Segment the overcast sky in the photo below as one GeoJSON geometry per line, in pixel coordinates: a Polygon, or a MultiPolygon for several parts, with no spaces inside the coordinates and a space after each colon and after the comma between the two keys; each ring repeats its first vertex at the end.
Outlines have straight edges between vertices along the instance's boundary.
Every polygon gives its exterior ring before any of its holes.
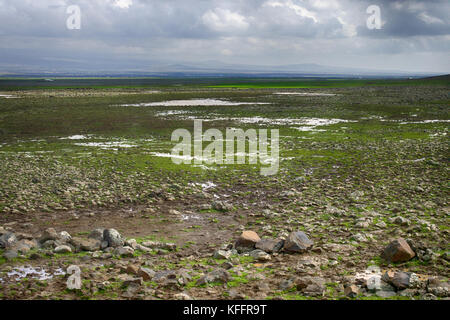
{"type": "Polygon", "coordinates": [[[0,0],[0,71],[27,66],[58,69],[63,66],[67,67],[114,71],[114,69],[147,70],[156,63],[200,63],[212,60],[235,64],[273,65],[313,63],[332,66],[427,72],[450,73],[450,0],[409,1],[367,0],[9,0],[0,0]],[[71,5],[78,5],[81,11],[81,29],[67,29],[67,8],[71,5]],[[366,23],[370,15],[366,11],[370,5],[379,5],[381,16],[381,29],[369,29],[366,23]]]}

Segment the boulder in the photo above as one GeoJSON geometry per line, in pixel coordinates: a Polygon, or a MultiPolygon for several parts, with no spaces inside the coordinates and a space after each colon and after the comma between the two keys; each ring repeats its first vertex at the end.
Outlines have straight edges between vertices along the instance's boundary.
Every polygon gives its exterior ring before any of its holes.
{"type": "Polygon", "coordinates": [[[261,241],[261,240],[257,233],[253,231],[244,231],[240,236],[238,239],[235,244],[235,248],[239,250],[240,249],[244,249],[243,252],[246,249],[254,249],[257,242],[261,241]]]}
{"type": "Polygon", "coordinates": [[[91,251],[91,252],[95,251],[100,250],[101,244],[101,242],[95,239],[87,239],[75,237],[73,238],[72,238],[70,242],[76,249],[86,251],[91,251]]]}
{"type": "Polygon", "coordinates": [[[55,241],[59,239],[59,235],[58,234],[54,228],[49,228],[45,230],[44,231],[39,239],[39,242],[42,243],[47,242],[45,241],[51,240],[55,241]]]}
{"type": "Polygon", "coordinates": [[[101,228],[98,228],[92,231],[91,232],[88,237],[92,239],[97,239],[95,240],[103,241],[104,239],[103,237],[105,229],[101,228]]]}
{"type": "Polygon", "coordinates": [[[124,241],[118,231],[114,229],[105,229],[103,235],[103,239],[108,242],[108,244],[109,246],[114,248],[119,247],[124,245],[124,241]]]}
{"type": "Polygon", "coordinates": [[[399,238],[391,242],[382,252],[381,257],[388,262],[403,262],[411,260],[415,256],[415,252],[411,248],[407,242],[403,238],[399,238]]]}
{"type": "Polygon", "coordinates": [[[6,249],[10,248],[17,242],[17,238],[14,233],[10,232],[7,232],[0,236],[0,248],[2,248],[6,249]]]}
{"type": "Polygon", "coordinates": [[[442,277],[432,277],[434,278],[429,278],[427,284],[427,289],[428,293],[430,293],[438,297],[449,297],[450,295],[450,282],[446,279],[442,277]]]}
{"type": "Polygon", "coordinates": [[[270,239],[262,239],[262,240],[256,243],[255,247],[268,253],[273,253],[278,252],[282,249],[284,244],[284,240],[276,239],[278,240],[270,239]]]}
{"type": "Polygon", "coordinates": [[[386,271],[388,272],[384,273],[382,279],[386,282],[393,285],[397,290],[402,290],[411,287],[411,273],[404,272],[400,271],[401,272],[386,271]]]}
{"type": "Polygon", "coordinates": [[[284,244],[284,250],[288,252],[291,252],[302,253],[312,248],[313,244],[313,243],[308,237],[306,234],[300,231],[296,231],[298,232],[293,232],[289,235],[284,244]]]}

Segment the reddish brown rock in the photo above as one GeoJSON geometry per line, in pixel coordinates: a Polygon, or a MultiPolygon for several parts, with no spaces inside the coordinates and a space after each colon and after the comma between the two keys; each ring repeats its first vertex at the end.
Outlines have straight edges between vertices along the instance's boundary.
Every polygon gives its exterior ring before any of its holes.
{"type": "Polygon", "coordinates": [[[402,237],[391,242],[383,251],[380,257],[389,262],[403,262],[411,260],[415,255],[415,253],[408,244],[402,237]]]}

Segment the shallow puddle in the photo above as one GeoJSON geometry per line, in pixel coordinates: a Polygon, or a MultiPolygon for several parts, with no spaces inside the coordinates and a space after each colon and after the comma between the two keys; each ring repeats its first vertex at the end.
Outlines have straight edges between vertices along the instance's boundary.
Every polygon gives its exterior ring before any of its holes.
{"type": "MultiPolygon", "coordinates": [[[[29,279],[33,279],[42,281],[45,280],[51,280],[54,276],[65,275],[65,271],[60,268],[57,269],[53,272],[46,271],[45,269],[39,267],[25,266],[20,267],[16,267],[6,274],[11,280],[15,281],[19,281],[26,278],[29,279]]],[[[0,278],[0,282],[4,282],[4,279],[0,278]]]]}
{"type": "Polygon", "coordinates": [[[270,104],[268,103],[246,102],[235,102],[216,99],[193,99],[189,100],[174,100],[158,102],[145,103],[133,104],[123,104],[118,106],[132,106],[137,107],[158,106],[234,106],[245,105],[266,104],[270,104]]]}
{"type": "Polygon", "coordinates": [[[308,96],[335,96],[338,94],[326,93],[317,93],[293,92],[277,92],[273,94],[280,95],[291,95],[308,96]]]}
{"type": "Polygon", "coordinates": [[[124,142],[116,141],[118,142],[96,142],[80,143],[76,143],[74,144],[78,146],[93,147],[97,147],[101,149],[108,149],[125,148],[129,148],[136,147],[137,145],[124,142]]]}
{"type": "Polygon", "coordinates": [[[11,99],[18,99],[19,97],[12,95],[10,95],[0,94],[0,98],[11,99]]]}

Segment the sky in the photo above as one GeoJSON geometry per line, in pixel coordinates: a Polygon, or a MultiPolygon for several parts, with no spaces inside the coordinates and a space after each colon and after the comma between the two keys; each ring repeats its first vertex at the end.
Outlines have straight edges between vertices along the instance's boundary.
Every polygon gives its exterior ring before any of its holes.
{"type": "Polygon", "coordinates": [[[0,73],[22,69],[35,69],[52,71],[71,70],[133,70],[146,71],[165,64],[210,64],[217,61],[228,64],[257,65],[316,64],[340,67],[418,72],[450,73],[450,0],[409,1],[369,0],[145,0],[0,0],[0,73]],[[379,16],[372,10],[375,5],[379,10],[379,16]],[[74,11],[72,6],[79,8],[79,15],[74,11]]]}

